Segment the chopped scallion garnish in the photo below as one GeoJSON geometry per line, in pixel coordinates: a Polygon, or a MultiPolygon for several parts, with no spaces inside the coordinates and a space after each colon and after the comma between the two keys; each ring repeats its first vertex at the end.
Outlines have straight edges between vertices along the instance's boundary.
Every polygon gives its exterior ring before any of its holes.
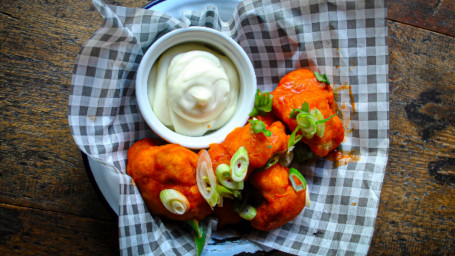
{"type": "Polygon", "coordinates": [[[298,136],[297,132],[301,129],[299,127],[295,127],[297,128],[292,132],[288,141],[288,149],[292,148],[293,146],[299,142],[302,138],[303,137],[299,134],[298,136]]]}
{"type": "Polygon", "coordinates": [[[303,112],[297,115],[296,119],[298,126],[299,126],[303,136],[309,139],[313,137],[316,132],[316,119],[311,113],[303,112]]]}
{"type": "Polygon", "coordinates": [[[249,120],[248,122],[251,124],[250,129],[253,134],[261,133],[261,132],[265,135],[263,136],[269,137],[273,134],[272,133],[266,129],[266,126],[264,122],[260,120],[249,120]]]}
{"type": "Polygon", "coordinates": [[[189,207],[189,202],[185,195],[178,191],[173,189],[165,189],[160,192],[160,199],[163,204],[167,210],[174,214],[181,215],[185,213],[189,207]]]}
{"type": "Polygon", "coordinates": [[[307,185],[306,181],[302,174],[296,169],[294,168],[290,168],[289,171],[289,179],[293,188],[294,188],[296,192],[306,189],[307,185]],[[297,185],[296,179],[298,180],[298,184],[297,185]]]}
{"type": "Polygon", "coordinates": [[[280,159],[280,155],[279,154],[275,154],[272,158],[269,159],[264,167],[264,171],[265,170],[273,166],[278,163],[279,159],[280,159]]]}
{"type": "Polygon", "coordinates": [[[301,109],[293,109],[289,117],[290,118],[295,118],[297,123],[297,128],[291,135],[290,139],[288,143],[288,148],[289,148],[297,143],[296,136],[297,131],[300,130],[302,135],[303,136],[308,139],[311,139],[315,134],[321,138],[324,136],[325,130],[325,123],[337,114],[332,115],[325,119],[321,112],[317,108],[313,108],[310,113],[308,102],[303,102],[301,109]]]}
{"type": "Polygon", "coordinates": [[[241,182],[245,179],[248,169],[249,162],[248,153],[244,146],[241,146],[232,157],[230,162],[231,172],[231,177],[233,181],[237,182],[241,182]]]}
{"type": "Polygon", "coordinates": [[[249,194],[247,193],[245,197],[241,200],[238,199],[234,200],[233,208],[235,212],[239,213],[240,217],[241,217],[244,219],[249,220],[253,219],[256,215],[257,213],[256,209],[252,206],[248,204],[248,202],[249,194]]]}
{"type": "Polygon", "coordinates": [[[198,237],[202,237],[203,232],[202,231],[199,225],[199,221],[196,219],[190,219],[192,220],[188,220],[187,223],[192,227],[195,232],[195,233],[198,237]]]}
{"type": "Polygon", "coordinates": [[[232,191],[225,187],[221,185],[219,185],[216,187],[218,194],[222,197],[227,197],[232,199],[234,196],[234,195],[233,191],[232,191]]]}
{"type": "Polygon", "coordinates": [[[241,217],[246,220],[251,220],[256,216],[257,212],[255,208],[253,206],[249,205],[246,205],[242,207],[238,213],[239,213],[240,217],[241,217]]]}
{"type": "Polygon", "coordinates": [[[195,241],[197,252],[197,256],[200,256],[205,246],[206,242],[206,235],[207,233],[205,228],[201,225],[197,228],[202,231],[200,236],[195,234],[193,236],[195,241]]]}
{"type": "Polygon", "coordinates": [[[220,164],[216,169],[216,177],[220,184],[228,189],[233,190],[241,190],[244,188],[244,184],[242,180],[242,182],[236,182],[232,180],[231,173],[231,169],[229,165],[225,164],[220,164]]]}
{"type": "Polygon", "coordinates": [[[323,82],[327,84],[330,84],[330,82],[326,74],[321,74],[317,72],[314,72],[316,78],[319,82],[323,82]]]}
{"type": "Polygon", "coordinates": [[[199,190],[201,194],[212,208],[217,204],[220,198],[218,193],[216,189],[217,184],[217,180],[212,168],[212,164],[210,156],[206,150],[202,150],[199,156],[198,160],[198,164],[196,170],[196,175],[197,185],[199,190]]]}
{"type": "Polygon", "coordinates": [[[258,89],[255,95],[255,99],[254,106],[252,111],[249,115],[252,117],[254,117],[260,114],[264,116],[273,109],[272,108],[273,95],[270,94],[270,92],[262,92],[258,89]]]}

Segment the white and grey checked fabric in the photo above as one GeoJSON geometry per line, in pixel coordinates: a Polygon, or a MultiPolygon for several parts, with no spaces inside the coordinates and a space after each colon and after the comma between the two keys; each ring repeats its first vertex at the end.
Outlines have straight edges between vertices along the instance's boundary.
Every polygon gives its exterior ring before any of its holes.
{"type": "Polygon", "coordinates": [[[156,39],[173,29],[195,25],[215,28],[230,36],[244,48],[254,65],[259,89],[272,91],[281,77],[292,70],[305,67],[327,74],[333,86],[336,100],[342,114],[347,132],[347,136],[341,147],[343,151],[357,152],[360,160],[336,167],[331,160],[320,159],[308,165],[297,166],[307,179],[311,192],[312,205],[304,210],[297,218],[282,227],[270,232],[251,231],[244,234],[246,239],[289,253],[303,255],[363,255],[367,253],[373,232],[387,159],[389,122],[388,117],[388,56],[385,0],[354,1],[302,0],[272,0],[266,1],[246,0],[238,5],[232,19],[228,22],[221,21],[216,6],[209,6],[199,12],[185,12],[183,17],[179,19],[151,10],[109,6],[98,0],[93,0],[94,4],[106,21],[83,46],[75,62],[68,114],[69,124],[76,143],[81,150],[99,161],[111,165],[120,178],[119,227],[121,255],[172,255],[195,254],[194,243],[188,229],[179,223],[164,220],[150,215],[136,187],[131,185],[131,179],[125,173],[127,149],[138,139],[155,136],[146,124],[139,113],[135,96],[135,75],[143,53],[156,39]]]}

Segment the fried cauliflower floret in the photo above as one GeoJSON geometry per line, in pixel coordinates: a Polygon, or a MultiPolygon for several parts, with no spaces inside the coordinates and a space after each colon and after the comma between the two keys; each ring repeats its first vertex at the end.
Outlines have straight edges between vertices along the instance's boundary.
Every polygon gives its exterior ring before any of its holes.
{"type": "MultiPolygon", "coordinates": [[[[219,164],[229,164],[232,157],[239,148],[243,146],[248,151],[249,164],[247,178],[253,171],[262,167],[277,153],[282,152],[287,150],[289,136],[285,132],[285,125],[278,121],[270,125],[266,125],[266,129],[272,133],[271,137],[266,137],[263,133],[253,134],[250,128],[252,124],[248,124],[243,127],[234,129],[221,144],[211,144],[208,152],[212,161],[213,168],[214,172],[219,164]]],[[[230,200],[226,200],[226,203],[221,207],[216,207],[214,212],[219,221],[219,226],[220,228],[240,222],[242,219],[234,210],[230,200]]]]}
{"type": "Polygon", "coordinates": [[[210,207],[200,193],[197,186],[196,179],[196,170],[198,157],[196,153],[179,145],[173,144],[169,144],[161,146],[156,146],[152,140],[146,138],[137,142],[129,149],[127,159],[127,173],[132,177],[135,184],[139,189],[144,200],[151,213],[155,215],[181,221],[193,219],[201,220],[212,212],[210,207]],[[165,189],[175,189],[184,195],[189,200],[189,206],[187,211],[181,215],[174,214],[167,210],[160,199],[160,192],[165,189]]]}
{"type": "Polygon", "coordinates": [[[253,228],[264,231],[272,230],[285,224],[295,218],[304,209],[306,202],[306,190],[302,190],[298,192],[293,188],[289,179],[289,169],[278,164],[277,164],[265,170],[254,172],[251,176],[249,180],[255,189],[252,191],[254,192],[253,197],[255,202],[260,204],[252,206],[256,207],[257,213],[255,217],[250,221],[253,228]]]}
{"type": "MultiPolygon", "coordinates": [[[[336,113],[337,108],[334,99],[334,95],[330,85],[318,81],[312,71],[305,69],[300,69],[291,72],[284,76],[280,81],[278,85],[272,93],[273,97],[272,109],[274,114],[288,126],[291,131],[294,131],[297,126],[296,120],[289,117],[293,109],[301,109],[303,102],[308,102],[310,110],[314,108],[318,108],[326,119],[336,113]]],[[[321,138],[315,136],[310,139],[303,138],[302,141],[307,144],[315,155],[323,157],[336,148],[344,140],[344,129],[342,121],[338,116],[335,116],[325,123],[325,135],[321,138]]]]}

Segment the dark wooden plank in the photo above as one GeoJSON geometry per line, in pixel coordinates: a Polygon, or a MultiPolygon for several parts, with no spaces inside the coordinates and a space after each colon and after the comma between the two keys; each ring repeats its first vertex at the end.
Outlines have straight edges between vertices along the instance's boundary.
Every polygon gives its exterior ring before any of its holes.
{"type": "MultiPolygon", "coordinates": [[[[81,46],[102,23],[102,18],[93,6],[91,1],[5,1],[1,2],[0,21],[0,107],[0,170],[0,202],[85,216],[110,219],[104,207],[94,193],[83,166],[80,153],[71,136],[66,115],[71,82],[71,76],[75,58],[81,46]]],[[[122,1],[125,6],[141,6],[148,1],[122,1]]]]}
{"type": "Polygon", "coordinates": [[[381,196],[381,201],[373,239],[369,255],[449,255],[455,251],[455,160],[455,131],[454,127],[455,99],[455,39],[450,37],[394,22],[389,22],[390,110],[390,133],[391,139],[388,165],[381,196]]]}
{"type": "Polygon", "coordinates": [[[388,18],[392,20],[430,30],[452,36],[455,36],[455,1],[451,0],[415,0],[411,1],[393,0],[387,0],[388,12],[388,18]]]}
{"type": "Polygon", "coordinates": [[[119,255],[118,229],[116,221],[103,221],[46,211],[14,206],[10,205],[0,204],[0,251],[2,255],[119,255]]]}

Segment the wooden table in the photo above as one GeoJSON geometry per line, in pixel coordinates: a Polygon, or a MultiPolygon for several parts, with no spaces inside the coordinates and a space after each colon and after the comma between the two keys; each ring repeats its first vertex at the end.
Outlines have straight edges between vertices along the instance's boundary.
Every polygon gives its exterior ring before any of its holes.
{"type": "MultiPolygon", "coordinates": [[[[110,212],[90,182],[79,151],[71,136],[67,119],[68,98],[74,61],[82,45],[102,23],[102,19],[89,0],[79,1],[47,0],[33,1],[1,0],[0,5],[0,185],[0,255],[118,255],[118,239],[117,220],[110,212]]],[[[408,1],[390,0],[388,4],[389,61],[390,65],[390,152],[374,234],[369,255],[447,255],[455,253],[455,1],[418,0],[408,1]]],[[[145,5],[147,1],[122,0],[105,2],[134,7],[145,5]]]]}

